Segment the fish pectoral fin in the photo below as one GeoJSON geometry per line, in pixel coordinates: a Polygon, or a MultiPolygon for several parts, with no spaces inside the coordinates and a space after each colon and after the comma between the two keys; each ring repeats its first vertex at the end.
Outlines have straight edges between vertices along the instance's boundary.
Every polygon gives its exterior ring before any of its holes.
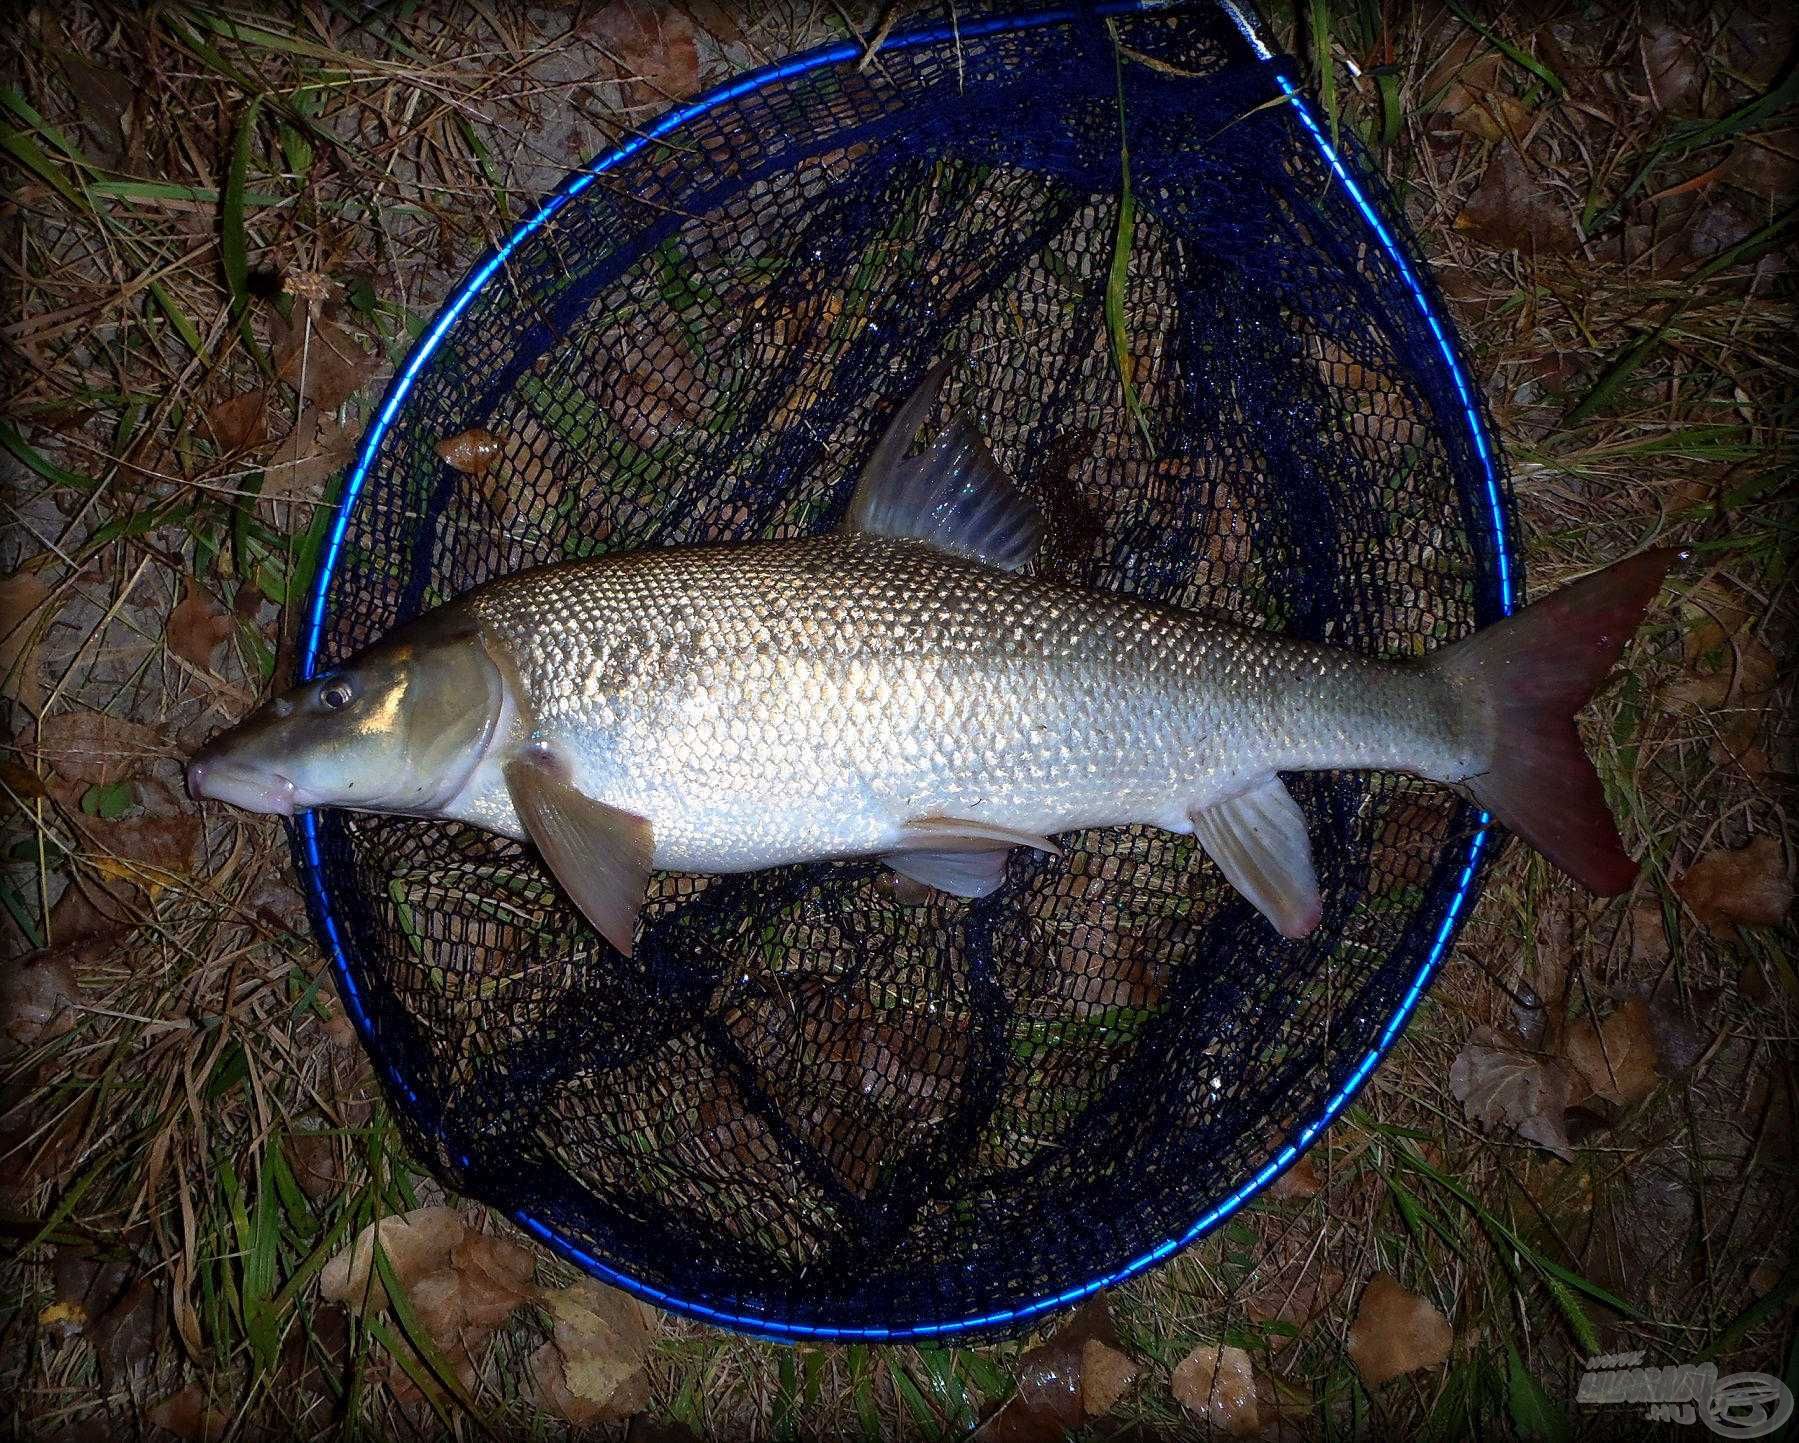
{"type": "Polygon", "coordinates": [[[1198,842],[1235,889],[1251,902],[1285,937],[1298,939],[1311,933],[1322,917],[1322,903],[1303,814],[1278,776],[1270,776],[1239,795],[1189,814],[1198,842]]]}
{"type": "Polygon", "coordinates": [[[889,868],[900,875],[957,896],[975,898],[987,896],[1004,885],[1006,863],[1011,847],[973,851],[906,851],[887,854],[882,859],[889,868]]]}
{"type": "Polygon", "coordinates": [[[1014,487],[966,413],[960,411],[919,456],[905,460],[906,451],[933,404],[948,366],[940,361],[898,411],[863,469],[843,530],[920,541],[1005,570],[1021,570],[1033,557],[1042,528],[1040,511],[1014,487]]]}
{"type": "Polygon", "coordinates": [[[895,873],[961,897],[985,897],[1003,885],[1007,860],[1013,848],[1021,846],[1058,856],[1061,850],[1047,837],[963,819],[935,816],[908,821],[904,826],[901,847],[882,858],[895,873]]]}
{"type": "Polygon", "coordinates": [[[589,797],[566,782],[541,762],[521,758],[505,765],[504,774],[513,805],[525,829],[554,876],[595,929],[624,956],[632,955],[637,918],[645,897],[653,852],[652,826],[646,819],[589,797]]]}
{"type": "Polygon", "coordinates": [[[905,851],[972,852],[997,849],[1004,852],[1018,845],[1059,857],[1060,848],[1048,837],[970,820],[940,816],[911,819],[904,824],[901,849],[905,851]]]}

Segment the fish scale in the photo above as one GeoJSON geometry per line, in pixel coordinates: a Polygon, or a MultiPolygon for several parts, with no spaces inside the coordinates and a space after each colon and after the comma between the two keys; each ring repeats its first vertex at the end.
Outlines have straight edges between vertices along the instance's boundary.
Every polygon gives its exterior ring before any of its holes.
{"type": "MultiPolygon", "coordinates": [[[[1271,771],[1296,767],[1451,766],[1462,736],[1444,679],[1418,664],[1383,662],[1218,623],[1177,609],[998,570],[908,540],[845,535],[747,546],[638,552],[557,566],[488,584],[465,599],[488,641],[517,673],[533,734],[559,750],[581,791],[652,821],[657,865],[705,872],[890,850],[907,820],[948,815],[1039,835],[1147,820],[1187,832],[1186,814],[1271,771]]],[[[488,816],[506,807],[503,791],[478,800],[488,816]]]]}

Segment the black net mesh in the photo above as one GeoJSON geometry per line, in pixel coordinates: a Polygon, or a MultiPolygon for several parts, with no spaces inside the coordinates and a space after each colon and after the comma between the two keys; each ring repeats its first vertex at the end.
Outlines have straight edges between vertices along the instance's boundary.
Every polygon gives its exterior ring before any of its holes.
{"type": "MultiPolygon", "coordinates": [[[[479,581],[539,563],[622,548],[804,534],[833,526],[883,422],[939,356],[957,356],[944,402],[975,409],[1000,460],[1050,518],[1043,570],[1373,652],[1414,654],[1500,615],[1501,509],[1428,301],[1408,278],[1304,121],[1224,17],[1208,8],[1118,20],[1117,43],[1096,19],[981,30],[962,5],[958,39],[886,46],[875,64],[795,65],[613,161],[513,247],[441,336],[383,432],[327,582],[320,666],[479,581]],[[1137,212],[1123,325],[1149,438],[1127,413],[1105,319],[1120,194],[1120,75],[1137,212]],[[443,464],[436,443],[476,425],[500,438],[502,460],[477,478],[443,464]]],[[[1296,777],[1328,908],[1308,941],[1284,944],[1183,837],[1139,827],[1063,837],[1063,859],[1016,855],[1007,887],[985,902],[905,904],[872,863],[805,866],[723,878],[658,876],[636,959],[622,960],[584,927],[525,847],[457,825],[324,812],[303,847],[343,978],[420,1153],[450,1181],[666,1304],[777,1333],[1002,1329],[1149,1259],[1223,1215],[1289,1138],[1341,1102],[1432,959],[1468,873],[1476,817],[1443,791],[1380,775],[1296,777]]],[[[1353,152],[1344,162],[1398,237],[1386,194],[1353,152]]]]}

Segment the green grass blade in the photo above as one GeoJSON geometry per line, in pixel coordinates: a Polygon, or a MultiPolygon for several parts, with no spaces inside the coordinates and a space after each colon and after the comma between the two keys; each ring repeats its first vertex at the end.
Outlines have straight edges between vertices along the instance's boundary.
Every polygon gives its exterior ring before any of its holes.
{"type": "Polygon", "coordinates": [[[224,269],[230,292],[233,316],[241,322],[247,315],[249,305],[247,243],[245,224],[245,184],[249,158],[262,99],[258,96],[250,99],[239,120],[221,203],[222,217],[221,250],[224,269]]]}

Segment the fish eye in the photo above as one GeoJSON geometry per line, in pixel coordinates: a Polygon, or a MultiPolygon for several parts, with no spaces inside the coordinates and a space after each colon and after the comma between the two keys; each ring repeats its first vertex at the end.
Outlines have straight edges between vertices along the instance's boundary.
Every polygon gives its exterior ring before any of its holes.
{"type": "Polygon", "coordinates": [[[347,682],[339,680],[326,685],[320,692],[320,700],[323,706],[331,710],[337,710],[348,706],[353,699],[353,693],[347,682]]]}

